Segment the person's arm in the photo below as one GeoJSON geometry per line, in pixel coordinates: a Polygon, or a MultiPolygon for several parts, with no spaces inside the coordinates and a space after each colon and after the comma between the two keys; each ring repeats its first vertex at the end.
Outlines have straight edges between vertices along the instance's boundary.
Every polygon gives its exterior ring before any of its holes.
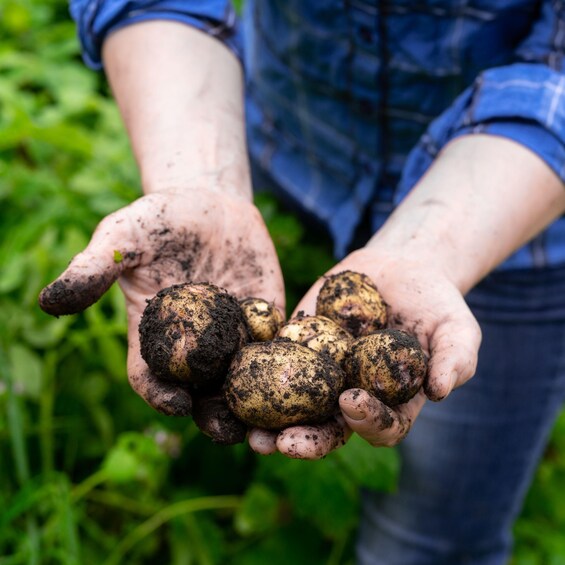
{"type": "Polygon", "coordinates": [[[105,70],[125,123],[141,173],[143,190],[147,193],[166,191],[170,189],[221,191],[250,201],[252,196],[245,140],[243,108],[243,76],[240,62],[222,43],[193,28],[179,23],[163,21],[152,21],[126,27],[110,35],[104,43],[103,54],[105,70]]]}
{"type": "Polygon", "coordinates": [[[251,198],[251,186],[245,143],[243,119],[242,71],[239,62],[229,50],[217,40],[185,24],[167,21],[151,21],[124,26],[108,36],[103,47],[105,68],[122,113],[141,173],[144,197],[105,218],[99,225],[88,247],[73,259],[67,270],[41,293],[40,302],[43,309],[55,315],[75,313],[91,305],[118,279],[126,299],[128,315],[128,374],[132,387],[153,407],[166,414],[187,415],[191,408],[191,400],[186,388],[156,379],[141,357],[138,330],[139,322],[147,301],[162,288],[181,282],[210,282],[226,288],[239,297],[256,296],[272,301],[284,312],[284,294],[282,277],[275,250],[262,219],[251,198]]]}
{"type": "MultiPolygon", "coordinates": [[[[404,405],[391,410],[364,391],[350,390],[341,394],[340,403],[344,419],[324,428],[317,445],[311,441],[312,429],[299,427],[286,430],[277,437],[261,431],[254,432],[249,442],[259,452],[268,453],[277,449],[291,457],[310,458],[320,457],[341,444],[352,429],[374,445],[395,445],[406,435],[427,397],[439,401],[474,375],[480,342],[480,331],[462,296],[510,254],[565,211],[565,189],[561,180],[538,156],[515,142],[496,136],[470,135],[455,140],[445,147],[426,174],[380,230],[364,248],[351,254],[329,272],[337,272],[348,269],[364,272],[374,280],[388,305],[394,325],[416,335],[430,357],[427,381],[423,392],[404,405]]],[[[315,298],[323,281],[319,281],[307,294],[297,308],[312,313],[315,307],[315,298]]]]}
{"type": "MultiPolygon", "coordinates": [[[[305,436],[312,436],[312,430],[292,429],[284,432],[277,438],[265,432],[255,432],[249,441],[258,452],[267,453],[276,449],[295,457],[320,457],[340,445],[352,428],[374,445],[394,445],[405,436],[427,397],[437,401],[471,377],[475,370],[480,340],[480,329],[463,301],[463,294],[514,251],[537,234],[565,210],[565,59],[555,41],[555,30],[560,29],[562,14],[554,2],[544,0],[527,36],[516,49],[514,61],[510,64],[486,70],[432,124],[408,158],[395,197],[399,208],[365,247],[344,259],[332,271],[350,269],[364,272],[373,278],[389,304],[396,325],[416,335],[431,356],[428,379],[424,391],[407,404],[392,411],[362,391],[345,391],[340,402],[345,422],[339,420],[324,428],[323,441],[316,446],[305,436]]],[[[315,294],[322,283],[317,283],[297,308],[312,312],[315,294]]],[[[527,267],[532,264],[526,248],[513,257],[513,264],[527,267]]]]}

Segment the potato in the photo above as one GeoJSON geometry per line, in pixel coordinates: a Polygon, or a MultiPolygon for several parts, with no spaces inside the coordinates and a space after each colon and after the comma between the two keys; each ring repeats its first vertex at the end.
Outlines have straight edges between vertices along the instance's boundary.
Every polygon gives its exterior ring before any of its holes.
{"type": "Polygon", "coordinates": [[[258,298],[247,298],[239,302],[241,307],[253,341],[269,341],[273,339],[284,322],[284,318],[274,303],[258,298]]]}
{"type": "Polygon", "coordinates": [[[425,354],[416,338],[400,330],[387,329],[358,339],[354,341],[345,362],[345,368],[348,388],[360,388],[365,389],[390,407],[407,402],[416,394],[423,384],[426,374],[427,366],[425,354]]]}
{"type": "Polygon", "coordinates": [[[250,426],[274,430],[300,424],[317,424],[328,420],[338,409],[338,398],[345,385],[345,375],[342,369],[327,357],[319,354],[301,345],[288,341],[250,343],[241,349],[232,362],[224,387],[227,403],[232,412],[241,420],[250,426]]]}
{"type": "Polygon", "coordinates": [[[340,365],[344,362],[345,355],[352,341],[352,336],[345,330],[329,318],[322,316],[310,316],[298,315],[287,322],[279,331],[278,337],[283,338],[287,338],[320,353],[327,355],[334,361],[340,365]]]}
{"type": "Polygon", "coordinates": [[[330,318],[355,337],[367,335],[386,327],[387,321],[386,305],[377,288],[370,278],[364,274],[351,271],[346,271],[333,275],[328,275],[317,297],[316,314],[330,318]]]}
{"type": "Polygon", "coordinates": [[[192,398],[193,400],[192,417],[198,428],[206,435],[211,438],[214,443],[222,445],[231,445],[243,442],[245,440],[247,432],[247,426],[235,417],[228,407],[224,395],[220,392],[214,394],[202,395],[194,394],[192,398]]]}
{"type": "Polygon", "coordinates": [[[224,290],[207,283],[186,283],[171,286],[162,290],[147,304],[139,326],[140,335],[141,355],[156,376],[191,384],[195,388],[209,388],[221,385],[233,356],[249,339],[249,333],[238,301],[224,290]]]}

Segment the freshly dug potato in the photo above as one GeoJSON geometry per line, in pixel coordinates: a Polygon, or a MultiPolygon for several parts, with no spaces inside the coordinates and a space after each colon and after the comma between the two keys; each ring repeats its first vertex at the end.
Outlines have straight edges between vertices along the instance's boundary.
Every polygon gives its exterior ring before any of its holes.
{"type": "Polygon", "coordinates": [[[200,430],[206,435],[211,438],[213,442],[222,445],[231,445],[243,442],[245,440],[247,432],[247,426],[235,417],[228,407],[224,396],[221,392],[216,394],[202,395],[194,394],[192,398],[193,402],[192,415],[194,421],[200,430]]]}
{"type": "Polygon", "coordinates": [[[191,384],[194,388],[210,388],[221,385],[233,356],[249,339],[249,333],[238,301],[226,291],[208,283],[184,283],[163,289],[147,304],[139,326],[141,350],[141,355],[156,376],[191,384]]]}
{"type": "Polygon", "coordinates": [[[354,341],[345,362],[348,388],[362,388],[371,393],[387,405],[392,407],[406,402],[416,394],[423,384],[426,374],[426,358],[418,340],[405,332],[398,330],[388,329],[382,330],[354,341]]]}
{"type": "Polygon", "coordinates": [[[283,316],[275,305],[259,298],[247,298],[239,302],[244,316],[247,323],[253,341],[269,341],[273,339],[284,322],[283,316]]]}
{"type": "Polygon", "coordinates": [[[337,363],[341,365],[345,358],[346,353],[353,339],[349,333],[329,318],[322,316],[307,316],[299,315],[289,320],[279,331],[278,337],[285,338],[305,346],[320,353],[327,355],[337,363]]]}
{"type": "Polygon", "coordinates": [[[345,385],[345,375],[342,369],[330,359],[290,340],[249,344],[241,349],[232,362],[224,387],[227,403],[232,412],[242,421],[251,426],[274,430],[300,424],[315,424],[324,422],[336,412],[338,407],[337,400],[345,385]]]}
{"type": "Polygon", "coordinates": [[[325,281],[317,297],[316,314],[330,318],[355,337],[367,335],[386,327],[387,319],[386,304],[372,280],[364,274],[351,271],[346,271],[333,275],[327,276],[325,281]]]}

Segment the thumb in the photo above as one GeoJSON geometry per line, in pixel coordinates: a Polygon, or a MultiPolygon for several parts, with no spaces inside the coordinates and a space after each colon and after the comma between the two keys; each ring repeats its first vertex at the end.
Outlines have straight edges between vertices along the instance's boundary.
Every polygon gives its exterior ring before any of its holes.
{"type": "Polygon", "coordinates": [[[39,305],[46,313],[56,316],[78,313],[95,303],[110,287],[126,268],[134,267],[139,262],[140,254],[131,242],[131,232],[127,215],[119,211],[103,219],[95,231],[87,248],[73,258],[68,267],[57,279],[42,290],[39,297],[39,305]]]}

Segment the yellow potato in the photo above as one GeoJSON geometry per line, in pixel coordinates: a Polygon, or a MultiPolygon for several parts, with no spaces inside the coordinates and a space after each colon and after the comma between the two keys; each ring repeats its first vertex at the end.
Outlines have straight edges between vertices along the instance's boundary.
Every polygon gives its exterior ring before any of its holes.
{"type": "Polygon", "coordinates": [[[232,362],[224,387],[227,403],[232,412],[242,421],[250,426],[276,430],[299,424],[317,424],[328,420],[338,409],[338,398],[344,387],[345,375],[341,368],[327,357],[319,354],[301,345],[288,341],[277,341],[273,342],[251,343],[241,349],[232,362]]]}
{"type": "Polygon", "coordinates": [[[241,307],[253,341],[269,341],[273,339],[284,322],[284,318],[276,306],[272,303],[259,298],[246,298],[239,303],[241,307]]]}
{"type": "Polygon", "coordinates": [[[210,284],[204,283],[197,284],[185,283],[165,288],[149,301],[142,317],[139,329],[140,333],[141,355],[155,375],[162,378],[180,381],[191,384],[196,388],[208,388],[220,385],[223,381],[231,360],[236,352],[249,340],[249,333],[237,300],[226,291],[210,284]]]}
{"type": "Polygon", "coordinates": [[[372,280],[364,274],[351,271],[346,271],[333,275],[327,276],[325,281],[317,297],[316,314],[330,318],[347,331],[354,337],[368,335],[385,327],[387,323],[387,317],[386,304],[372,280]]]}
{"type": "Polygon", "coordinates": [[[245,440],[247,432],[247,426],[237,419],[228,408],[224,395],[220,392],[216,393],[203,395],[195,394],[192,395],[193,404],[192,411],[192,417],[198,428],[206,435],[211,438],[214,443],[222,445],[231,445],[243,442],[245,440]]]}
{"type": "Polygon", "coordinates": [[[352,336],[345,330],[329,318],[322,316],[302,316],[300,315],[289,320],[279,331],[278,337],[285,338],[305,346],[320,353],[327,355],[337,363],[341,365],[343,362],[348,349],[352,340],[352,336]]]}
{"type": "Polygon", "coordinates": [[[416,394],[423,384],[426,374],[427,367],[426,358],[418,340],[404,331],[388,329],[360,338],[353,343],[345,362],[345,368],[348,388],[363,388],[375,396],[388,406],[394,406],[407,402],[416,394]]]}

